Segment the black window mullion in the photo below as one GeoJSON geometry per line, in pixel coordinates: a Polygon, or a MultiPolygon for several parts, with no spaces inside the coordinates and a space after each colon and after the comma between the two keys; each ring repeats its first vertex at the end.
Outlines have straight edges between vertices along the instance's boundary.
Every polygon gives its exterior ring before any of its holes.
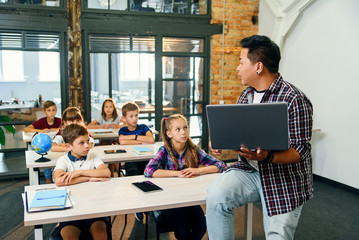
{"type": "Polygon", "coordinates": [[[196,85],[195,78],[196,80],[195,72],[196,64],[196,60],[195,62],[196,58],[194,57],[193,56],[193,61],[192,65],[193,69],[192,84],[193,84],[192,91],[192,114],[196,113],[195,112],[195,103],[194,105],[195,99],[195,95],[196,85]]]}
{"type": "MultiPolygon", "coordinates": [[[[163,65],[162,58],[163,57],[162,52],[162,35],[158,35],[156,38],[155,43],[155,129],[160,130],[161,128],[161,121],[163,114],[163,100],[162,73],[162,69],[163,65]]],[[[160,136],[156,134],[156,141],[158,141],[160,136]]]]}
{"type": "Polygon", "coordinates": [[[109,98],[112,98],[112,54],[109,53],[108,56],[108,70],[109,72],[108,71],[109,80],[108,78],[109,86],[109,98]]]}

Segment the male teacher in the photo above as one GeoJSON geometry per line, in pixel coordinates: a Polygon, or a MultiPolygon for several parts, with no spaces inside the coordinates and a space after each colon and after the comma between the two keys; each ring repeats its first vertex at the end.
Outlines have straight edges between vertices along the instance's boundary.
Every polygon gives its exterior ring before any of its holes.
{"type": "MultiPolygon", "coordinates": [[[[311,147],[310,142],[312,131],[312,105],[309,99],[297,88],[284,80],[278,72],[280,58],[280,51],[278,46],[266,36],[255,35],[244,39],[240,42],[241,46],[240,63],[237,70],[243,84],[249,86],[242,93],[237,102],[239,104],[278,102],[286,102],[288,106],[288,116],[290,149],[283,151],[271,151],[263,150],[251,151],[243,147],[238,151],[239,161],[216,179],[208,188],[206,216],[209,236],[209,240],[235,239],[234,222],[234,209],[252,202],[261,201],[263,210],[263,222],[266,239],[293,239],[304,202],[312,197],[313,189],[311,147]]],[[[213,150],[214,154],[219,155],[221,150],[213,150]]],[[[274,142],[277,136],[272,136],[274,142]]]]}

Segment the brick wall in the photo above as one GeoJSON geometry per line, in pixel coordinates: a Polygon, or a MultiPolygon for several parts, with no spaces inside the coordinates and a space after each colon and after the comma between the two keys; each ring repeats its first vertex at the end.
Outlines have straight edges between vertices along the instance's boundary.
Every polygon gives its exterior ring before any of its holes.
{"type": "MultiPolygon", "coordinates": [[[[211,104],[218,104],[221,98],[222,80],[222,53],[224,50],[223,91],[223,99],[226,104],[235,103],[241,93],[245,88],[241,83],[236,71],[239,61],[240,52],[239,41],[243,38],[258,33],[258,18],[259,0],[251,0],[247,1],[235,0],[226,0],[225,11],[224,48],[223,47],[222,35],[213,35],[212,40],[211,67],[210,79],[211,83],[211,90],[210,94],[211,104]],[[253,24],[253,20],[257,20],[256,24],[253,24]]],[[[223,0],[212,0],[212,23],[223,24],[223,0]]]]}
{"type": "MultiPolygon", "coordinates": [[[[236,70],[239,63],[240,51],[239,41],[243,38],[258,33],[258,22],[259,0],[250,0],[246,1],[236,0],[226,0],[225,12],[224,49],[222,43],[223,35],[214,35],[212,38],[211,63],[210,82],[211,80],[210,103],[213,104],[219,104],[222,94],[222,54],[224,50],[223,86],[223,99],[225,104],[231,104],[235,103],[241,93],[246,87],[242,85],[236,70]]],[[[223,24],[223,12],[224,0],[212,0],[212,23],[223,24]]],[[[238,155],[231,151],[223,151],[222,156],[218,158],[222,159],[220,160],[236,159],[238,155]]]]}

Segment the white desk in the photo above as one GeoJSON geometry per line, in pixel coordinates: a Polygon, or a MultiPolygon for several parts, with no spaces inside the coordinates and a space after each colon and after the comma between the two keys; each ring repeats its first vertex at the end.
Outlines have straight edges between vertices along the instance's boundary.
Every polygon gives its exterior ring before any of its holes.
{"type": "MultiPolygon", "coordinates": [[[[143,176],[136,176],[120,178],[112,178],[106,182],[88,182],[65,187],[70,190],[70,195],[73,205],[71,209],[56,211],[50,211],[31,213],[27,213],[24,208],[24,226],[35,226],[35,239],[43,239],[42,232],[42,224],[56,223],[60,221],[67,221],[133,213],[197,205],[205,204],[207,187],[219,174],[208,174],[193,178],[151,178],[150,180],[156,184],[164,189],[163,191],[145,194],[135,189],[130,185],[133,182],[149,180],[143,176]]],[[[46,185],[26,186],[24,191],[52,187],[56,186],[47,184],[46,185]]],[[[252,205],[247,205],[246,210],[252,208],[252,205]]],[[[251,220],[248,225],[252,225],[251,220]]],[[[249,234],[251,236],[251,230],[249,234]]]]}
{"type": "MultiPolygon", "coordinates": [[[[110,145],[96,146],[89,151],[97,153],[95,154],[100,157],[104,163],[116,163],[120,162],[141,161],[147,161],[155,157],[155,155],[160,147],[163,145],[163,142],[158,142],[154,144],[128,145],[110,145]],[[141,155],[134,153],[133,148],[137,146],[145,146],[153,150],[152,154],[141,155]],[[127,153],[105,154],[103,150],[108,150],[111,149],[125,149],[127,153]]],[[[25,152],[26,167],[29,169],[29,181],[30,185],[35,185],[39,184],[39,169],[46,168],[51,168],[56,166],[57,159],[65,154],[64,152],[54,152],[50,151],[45,157],[50,159],[52,161],[46,162],[34,162],[41,156],[35,152],[31,150],[25,152]]]]}
{"type": "MultiPolygon", "coordinates": [[[[110,138],[111,139],[117,139],[118,137],[118,133],[119,129],[88,129],[90,133],[94,139],[106,139],[110,138]]],[[[34,132],[28,133],[23,132],[22,134],[24,143],[25,142],[31,142],[34,132]]],[[[56,134],[58,132],[54,132],[50,131],[52,132],[44,133],[50,136],[52,139],[56,134]]],[[[159,132],[157,130],[151,129],[152,133],[155,134],[159,134],[159,132]]]]}
{"type": "MultiPolygon", "coordinates": [[[[119,129],[89,129],[90,134],[91,134],[94,139],[113,138],[118,138],[118,133],[119,129]]],[[[34,132],[27,133],[23,132],[23,141],[26,142],[31,142],[34,132]]],[[[58,132],[56,132],[50,131],[52,132],[44,133],[50,136],[52,139],[56,134],[58,132]]]]}

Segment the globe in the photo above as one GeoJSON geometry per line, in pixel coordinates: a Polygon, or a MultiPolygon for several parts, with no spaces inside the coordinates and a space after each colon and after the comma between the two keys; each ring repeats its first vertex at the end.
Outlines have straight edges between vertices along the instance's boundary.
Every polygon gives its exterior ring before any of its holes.
{"type": "Polygon", "coordinates": [[[52,141],[51,137],[43,133],[38,133],[40,134],[35,134],[33,138],[31,143],[34,151],[40,155],[42,156],[42,157],[34,161],[37,162],[46,162],[51,160],[49,159],[44,157],[51,148],[52,146],[52,141]]]}

